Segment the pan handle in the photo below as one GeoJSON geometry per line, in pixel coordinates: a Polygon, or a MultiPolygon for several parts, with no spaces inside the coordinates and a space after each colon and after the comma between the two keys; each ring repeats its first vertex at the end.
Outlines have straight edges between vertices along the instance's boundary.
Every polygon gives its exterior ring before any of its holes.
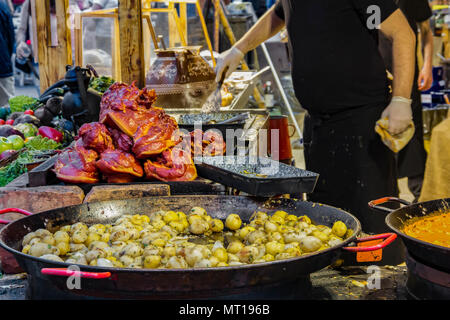
{"type": "Polygon", "coordinates": [[[71,270],[64,268],[43,268],[42,270],[41,268],[41,273],[47,275],[62,276],[66,277],[73,276],[77,276],[81,278],[90,279],[103,279],[111,277],[111,273],[109,272],[91,272],[77,271],[71,270]]]}
{"type": "Polygon", "coordinates": [[[394,197],[386,197],[370,201],[368,204],[369,207],[375,210],[387,213],[392,213],[395,209],[388,208],[380,205],[389,202],[395,202],[400,203],[406,205],[410,205],[411,203],[405,200],[394,197]]]}
{"type": "MultiPolygon", "coordinates": [[[[22,209],[16,208],[8,208],[0,210],[0,214],[3,214],[12,212],[19,213],[23,214],[27,216],[34,214],[30,212],[22,209]]],[[[0,218],[0,224],[7,224],[11,222],[12,221],[2,220],[0,218]]]]}
{"type": "Polygon", "coordinates": [[[363,247],[343,247],[342,249],[347,251],[354,252],[367,252],[374,251],[385,248],[387,246],[393,242],[397,237],[398,236],[394,233],[383,233],[385,234],[380,234],[357,239],[356,242],[362,242],[381,239],[385,239],[383,242],[373,246],[363,247]]]}

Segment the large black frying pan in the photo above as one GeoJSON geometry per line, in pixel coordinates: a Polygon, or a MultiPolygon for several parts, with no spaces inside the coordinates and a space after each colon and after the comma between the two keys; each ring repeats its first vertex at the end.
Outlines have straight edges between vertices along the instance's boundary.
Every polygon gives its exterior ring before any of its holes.
{"type": "Polygon", "coordinates": [[[28,216],[9,224],[0,231],[0,246],[13,254],[22,268],[34,278],[52,282],[56,287],[67,291],[67,276],[71,274],[67,269],[54,270],[51,268],[68,268],[69,264],[46,260],[21,253],[21,241],[26,234],[39,228],[53,228],[82,221],[87,224],[102,223],[111,223],[123,214],[149,214],[159,210],[172,210],[188,212],[193,206],[202,206],[212,217],[224,220],[231,213],[238,213],[244,221],[248,221],[254,210],[262,210],[271,214],[275,210],[284,210],[297,216],[307,215],[316,223],[331,227],[335,221],[341,220],[350,228],[354,230],[354,234],[340,245],[315,253],[296,258],[253,265],[245,265],[236,267],[193,269],[149,269],[105,268],[80,265],[82,272],[81,289],[72,291],[82,295],[118,298],[205,298],[250,292],[259,286],[280,283],[285,283],[319,270],[331,264],[339,257],[342,250],[355,251],[374,251],[390,243],[396,238],[395,234],[379,235],[371,238],[385,238],[383,244],[370,247],[347,247],[350,243],[363,240],[356,237],[361,229],[359,221],[349,213],[329,206],[287,199],[264,201],[249,197],[204,195],[196,196],[151,197],[138,199],[107,201],[68,207],[52,210],[28,216]]]}
{"type": "Polygon", "coordinates": [[[369,202],[369,206],[374,209],[385,212],[390,212],[387,216],[385,221],[388,227],[400,236],[404,243],[409,253],[415,258],[428,265],[433,266],[443,271],[450,272],[450,248],[437,245],[411,237],[402,232],[404,225],[411,219],[420,217],[424,217],[432,213],[441,212],[446,212],[450,211],[450,198],[431,201],[413,204],[401,199],[390,197],[380,199],[369,202]],[[388,202],[395,202],[407,205],[399,209],[394,210],[380,205],[388,202]]]}

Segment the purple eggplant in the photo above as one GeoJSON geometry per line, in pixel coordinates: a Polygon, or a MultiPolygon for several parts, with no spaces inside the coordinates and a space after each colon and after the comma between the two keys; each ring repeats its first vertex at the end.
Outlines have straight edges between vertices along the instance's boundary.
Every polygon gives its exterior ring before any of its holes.
{"type": "Polygon", "coordinates": [[[24,135],[18,130],[16,130],[13,126],[9,125],[3,125],[1,126],[0,127],[0,137],[8,137],[12,135],[18,135],[23,139],[25,139],[24,135]]]}

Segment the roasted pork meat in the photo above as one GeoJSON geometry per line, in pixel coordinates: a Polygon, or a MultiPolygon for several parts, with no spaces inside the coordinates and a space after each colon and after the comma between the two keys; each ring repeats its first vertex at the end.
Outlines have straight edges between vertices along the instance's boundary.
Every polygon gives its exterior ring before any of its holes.
{"type": "Polygon", "coordinates": [[[119,150],[130,153],[132,149],[133,145],[133,139],[128,136],[119,130],[114,128],[108,128],[108,130],[112,138],[115,148],[119,150]]]}
{"type": "Polygon", "coordinates": [[[132,150],[138,159],[143,159],[148,158],[151,156],[157,155],[170,148],[175,146],[181,141],[179,136],[176,133],[178,126],[174,118],[162,112],[159,116],[139,127],[134,137],[134,145],[132,150]]]}
{"type": "Polygon", "coordinates": [[[96,162],[96,166],[106,179],[110,183],[114,183],[131,182],[137,178],[142,177],[144,173],[142,167],[132,154],[124,152],[120,150],[108,150],[101,154],[100,159],[96,162]]]}
{"type": "Polygon", "coordinates": [[[144,167],[147,179],[155,179],[166,182],[169,181],[191,181],[197,179],[197,172],[190,153],[181,148],[175,147],[165,151],[154,160],[149,160],[145,162],[144,167]]]}
{"type": "Polygon", "coordinates": [[[57,178],[65,182],[72,183],[95,183],[99,182],[99,174],[96,165],[96,161],[98,157],[98,153],[96,151],[85,148],[81,139],[76,142],[74,147],[66,149],[65,151],[60,154],[56,162],[53,170],[56,174],[57,178]]]}
{"type": "Polygon", "coordinates": [[[92,149],[99,153],[103,152],[110,149],[114,149],[114,146],[112,138],[106,126],[102,124],[97,122],[92,122],[94,123],[89,123],[85,124],[79,129],[78,134],[79,138],[83,141],[83,145],[87,148],[92,149]]]}
{"type": "Polygon", "coordinates": [[[213,131],[204,132],[199,130],[189,133],[179,129],[177,122],[162,109],[152,106],[156,98],[155,92],[147,89],[140,90],[135,84],[127,85],[123,83],[114,83],[103,95],[100,107],[100,121],[92,123],[85,124],[80,128],[76,144],[62,153],[56,163],[54,170],[60,180],[75,183],[97,183],[100,179],[100,174],[108,183],[131,182],[146,175],[146,178],[164,181],[190,181],[196,179],[197,173],[193,160],[193,156],[210,156],[221,155],[225,153],[226,146],[220,133],[213,131]]]}
{"type": "Polygon", "coordinates": [[[220,156],[225,154],[226,150],[226,143],[225,143],[221,133],[217,131],[211,130],[204,132],[200,129],[196,129],[190,133],[192,154],[193,157],[204,156],[220,156]]]}
{"type": "Polygon", "coordinates": [[[141,90],[133,83],[129,85],[122,83],[115,83],[103,94],[100,106],[100,122],[110,127],[121,129],[121,131],[131,137],[135,134],[140,125],[147,123],[151,118],[155,116],[155,108],[150,107],[156,99],[155,91],[145,88],[141,90]]]}

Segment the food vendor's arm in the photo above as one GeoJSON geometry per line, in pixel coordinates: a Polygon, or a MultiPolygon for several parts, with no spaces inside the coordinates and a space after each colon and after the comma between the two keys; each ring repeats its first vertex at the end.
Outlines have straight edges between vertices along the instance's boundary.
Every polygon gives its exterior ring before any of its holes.
{"type": "Polygon", "coordinates": [[[235,47],[245,54],[246,53],[256,48],[263,42],[277,34],[281,30],[285,24],[283,20],[275,13],[275,8],[272,8],[263,15],[258,21],[235,45],[235,47]]]}
{"type": "Polygon", "coordinates": [[[217,62],[216,73],[216,81],[218,82],[224,70],[228,68],[227,75],[233,72],[239,65],[245,54],[249,51],[254,49],[266,40],[272,37],[280,31],[284,25],[284,20],[281,19],[276,12],[276,7],[274,6],[264,14],[252,28],[230,49],[221,54],[217,62]]]}
{"type": "Polygon", "coordinates": [[[419,75],[418,82],[418,86],[420,91],[425,91],[431,88],[433,80],[432,70],[433,66],[432,64],[433,48],[433,36],[431,31],[430,22],[431,21],[427,20],[426,21],[419,23],[419,28],[421,33],[421,37],[422,45],[423,49],[424,63],[419,75]]]}
{"type": "Polygon", "coordinates": [[[393,41],[393,74],[394,78],[393,87],[393,96],[400,96],[406,98],[410,98],[414,76],[415,66],[415,37],[414,33],[405,17],[401,11],[397,10],[379,26],[382,32],[393,41]]]}
{"type": "Polygon", "coordinates": [[[382,118],[387,117],[389,120],[389,132],[396,134],[400,133],[406,129],[410,123],[412,119],[411,102],[410,98],[414,79],[415,65],[415,35],[403,13],[398,9],[380,24],[380,29],[386,36],[392,40],[393,46],[393,74],[394,78],[393,85],[393,97],[390,103],[383,113],[382,118]]]}

